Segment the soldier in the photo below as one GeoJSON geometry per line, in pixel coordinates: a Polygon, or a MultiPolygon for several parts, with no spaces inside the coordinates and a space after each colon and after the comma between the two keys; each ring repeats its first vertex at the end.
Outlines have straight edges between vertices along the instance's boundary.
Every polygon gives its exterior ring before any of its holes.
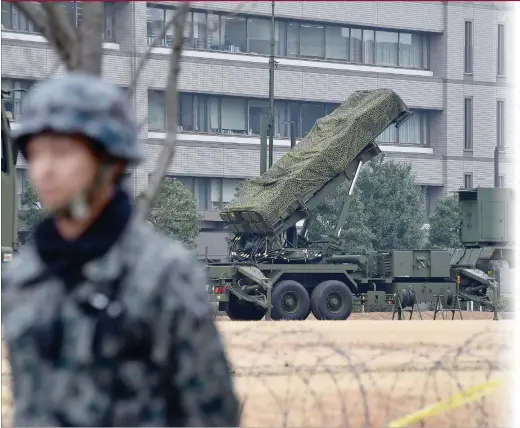
{"type": "Polygon", "coordinates": [[[49,214],[35,230],[33,242],[23,249],[2,278],[3,336],[8,348],[15,408],[13,426],[172,426],[228,427],[239,425],[239,409],[225,352],[213,321],[205,288],[205,277],[194,256],[182,246],[159,234],[146,224],[132,218],[132,202],[120,184],[125,167],[141,160],[136,126],[124,108],[127,102],[119,89],[95,77],[70,72],[66,77],[46,81],[30,94],[25,113],[14,140],[27,162],[30,181],[34,184],[42,204],[49,214]]]}

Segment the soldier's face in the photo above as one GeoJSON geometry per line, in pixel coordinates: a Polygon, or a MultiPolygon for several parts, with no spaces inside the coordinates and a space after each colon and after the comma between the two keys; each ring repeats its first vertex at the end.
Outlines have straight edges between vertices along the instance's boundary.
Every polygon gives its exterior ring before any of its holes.
{"type": "Polygon", "coordinates": [[[52,208],[57,207],[65,203],[91,183],[94,177],[100,161],[89,148],[88,142],[79,137],[62,135],[42,134],[32,138],[27,145],[27,158],[29,179],[36,188],[42,205],[46,208],[52,208]]]}

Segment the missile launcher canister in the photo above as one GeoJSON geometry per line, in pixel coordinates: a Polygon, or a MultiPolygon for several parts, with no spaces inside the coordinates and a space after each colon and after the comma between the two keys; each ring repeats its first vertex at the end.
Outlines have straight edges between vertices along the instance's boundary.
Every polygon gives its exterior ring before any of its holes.
{"type": "Polygon", "coordinates": [[[411,114],[404,102],[394,91],[387,89],[355,92],[332,113],[318,120],[306,137],[262,175],[246,182],[235,199],[230,202],[219,214],[233,234],[256,234],[275,235],[285,228],[284,223],[297,211],[305,210],[305,204],[325,186],[345,171],[354,160],[391,124],[398,124],[411,114]]]}

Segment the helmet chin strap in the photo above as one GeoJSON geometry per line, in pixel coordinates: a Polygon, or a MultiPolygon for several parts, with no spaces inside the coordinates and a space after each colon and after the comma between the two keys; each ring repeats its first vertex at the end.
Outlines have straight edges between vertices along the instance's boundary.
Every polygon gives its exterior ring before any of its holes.
{"type": "Polygon", "coordinates": [[[103,163],[98,169],[93,179],[90,183],[77,193],[68,201],[62,205],[48,209],[48,213],[53,216],[60,216],[72,220],[85,220],[91,215],[91,203],[95,193],[103,184],[107,182],[109,175],[109,164],[103,163]]]}

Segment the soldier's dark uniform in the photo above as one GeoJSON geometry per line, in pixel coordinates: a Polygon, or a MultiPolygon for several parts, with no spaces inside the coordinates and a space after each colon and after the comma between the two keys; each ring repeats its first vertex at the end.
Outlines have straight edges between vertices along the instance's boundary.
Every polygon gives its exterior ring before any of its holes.
{"type": "MultiPolygon", "coordinates": [[[[11,366],[14,407],[13,427],[60,426],[239,426],[239,409],[225,353],[208,304],[203,271],[193,255],[182,246],[157,233],[145,223],[133,219],[130,198],[120,187],[114,198],[92,227],[73,243],[62,240],[50,220],[46,220],[36,229],[34,242],[26,246],[7,269],[2,268],[2,294],[3,334],[11,366]]],[[[15,138],[24,154],[24,145],[30,136],[46,131],[82,134],[115,157],[135,162],[140,159],[136,127],[124,108],[125,100],[117,88],[94,77],[72,73],[43,83],[30,96],[26,112],[15,138]]]]}

